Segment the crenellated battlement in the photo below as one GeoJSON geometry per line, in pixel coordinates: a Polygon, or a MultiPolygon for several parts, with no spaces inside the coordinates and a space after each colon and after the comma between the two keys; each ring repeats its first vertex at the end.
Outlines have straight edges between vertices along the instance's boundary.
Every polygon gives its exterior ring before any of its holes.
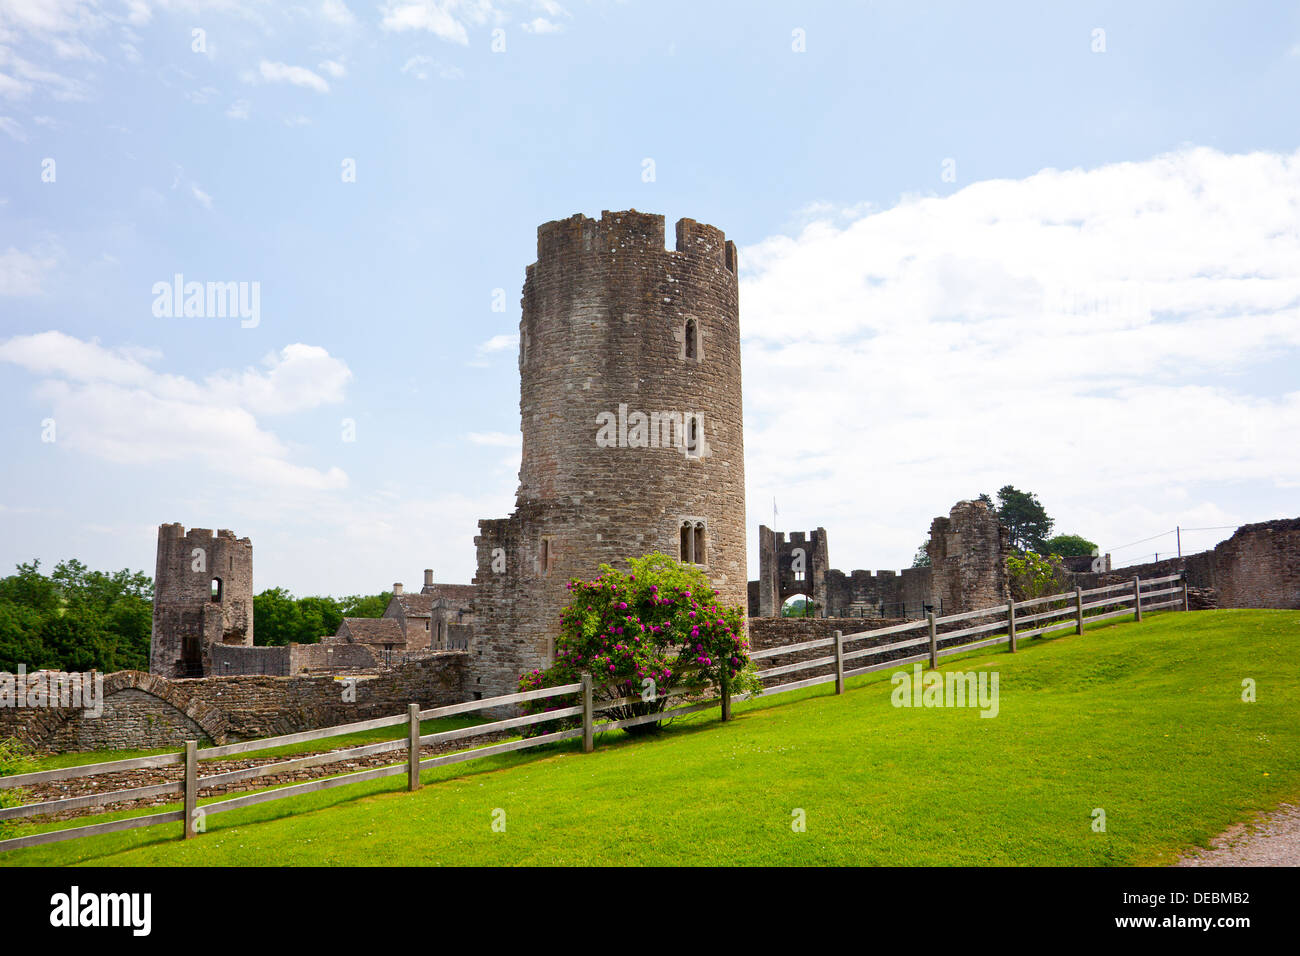
{"type": "MultiPolygon", "coordinates": [[[[676,249],[668,250],[665,245],[665,218],[661,215],[629,210],[613,212],[604,209],[598,221],[579,213],[565,219],[548,222],[537,228],[537,265],[583,255],[642,254],[703,256],[714,260],[732,273],[736,272],[737,256],[734,243],[727,241],[721,229],[685,217],[676,223],[676,249]]],[[[534,265],[526,267],[530,278],[534,265]]]]}
{"type": "Polygon", "coordinates": [[[182,522],[159,525],[159,541],[160,547],[166,542],[184,542],[193,546],[206,546],[216,541],[251,550],[251,539],[247,537],[240,538],[232,531],[228,529],[215,530],[206,528],[194,527],[187,532],[182,522]]]}

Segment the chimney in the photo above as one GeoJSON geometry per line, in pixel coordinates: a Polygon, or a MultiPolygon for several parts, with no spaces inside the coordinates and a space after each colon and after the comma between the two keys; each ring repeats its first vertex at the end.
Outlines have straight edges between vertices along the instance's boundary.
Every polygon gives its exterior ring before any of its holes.
{"type": "Polygon", "coordinates": [[[433,569],[424,569],[424,586],[430,589],[433,585],[433,569]]]}
{"type": "Polygon", "coordinates": [[[395,582],[392,588],[392,592],[395,596],[403,594],[403,584],[400,582],[395,582]]]}

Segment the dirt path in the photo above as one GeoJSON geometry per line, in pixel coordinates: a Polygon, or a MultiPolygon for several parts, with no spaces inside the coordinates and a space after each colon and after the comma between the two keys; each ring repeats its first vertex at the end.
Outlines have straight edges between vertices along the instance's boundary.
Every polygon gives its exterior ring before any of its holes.
{"type": "Polygon", "coordinates": [[[1273,812],[1259,815],[1255,820],[1232,827],[1214,839],[1209,849],[1196,849],[1187,854],[1174,865],[1181,866],[1300,866],[1300,805],[1282,804],[1273,812]]]}

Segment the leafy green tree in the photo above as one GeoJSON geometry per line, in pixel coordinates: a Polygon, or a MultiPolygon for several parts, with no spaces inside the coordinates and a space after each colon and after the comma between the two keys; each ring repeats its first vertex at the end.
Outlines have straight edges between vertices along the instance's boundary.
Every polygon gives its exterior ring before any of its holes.
{"type": "Polygon", "coordinates": [[[1021,491],[1008,484],[999,489],[997,514],[999,519],[1010,530],[1010,544],[1021,551],[1045,552],[1046,538],[1051,532],[1054,523],[1041,503],[1034,494],[1021,491]]]}
{"type": "Polygon", "coordinates": [[[912,563],[912,568],[931,567],[931,559],[929,554],[930,536],[927,537],[918,548],[912,563]]]}
{"type": "Polygon", "coordinates": [[[798,618],[815,616],[816,603],[805,596],[799,596],[783,605],[780,616],[790,618],[798,618]]]}
{"type": "Polygon", "coordinates": [[[39,561],[17,565],[17,573],[0,580],[0,669],[12,671],[19,665],[66,670],[95,670],[147,669],[152,611],[152,582],[144,573],[125,570],[109,573],[89,570],[82,562],[72,559],[59,563],[48,577],[39,572],[39,561]]]}
{"type": "Polygon", "coordinates": [[[388,592],[365,596],[356,595],[338,599],[327,596],[312,596],[297,598],[286,589],[278,587],[265,590],[254,597],[254,641],[260,646],[280,646],[295,642],[302,644],[316,643],[323,637],[336,633],[344,617],[381,617],[392,595],[388,592]]]}
{"type": "Polygon", "coordinates": [[[297,601],[287,589],[276,587],[265,590],[254,596],[254,633],[255,643],[260,646],[282,646],[298,641],[304,627],[302,614],[297,601]]]}
{"type": "Polygon", "coordinates": [[[1045,542],[1047,553],[1064,556],[1091,556],[1099,550],[1098,545],[1082,536],[1071,534],[1057,534],[1045,542]]]}
{"type": "Polygon", "coordinates": [[[353,595],[338,599],[340,613],[342,617],[370,617],[375,618],[382,617],[392,597],[392,593],[388,590],[376,595],[353,595]]]}

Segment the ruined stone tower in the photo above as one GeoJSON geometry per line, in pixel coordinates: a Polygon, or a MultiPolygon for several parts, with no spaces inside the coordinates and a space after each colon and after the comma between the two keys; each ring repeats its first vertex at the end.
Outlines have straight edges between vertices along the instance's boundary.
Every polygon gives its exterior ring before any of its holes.
{"type": "Polygon", "coordinates": [[[787,535],[759,525],[759,557],[760,571],[757,616],[779,618],[785,599],[801,593],[817,604],[817,616],[825,616],[828,606],[826,575],[829,569],[827,537],[824,527],[810,533],[793,532],[787,535]]]}
{"type": "Polygon", "coordinates": [[[182,523],[160,525],[158,534],[150,660],[150,672],[169,677],[197,677],[211,673],[211,648],[213,644],[253,646],[253,625],[252,545],[248,538],[237,539],[232,531],[194,528],[187,534],[182,523]]]}
{"type": "Polygon", "coordinates": [[[594,577],[601,563],[615,564],[656,550],[701,566],[727,604],[746,606],[745,491],[736,249],[719,229],[684,218],[676,224],[676,251],[665,250],[664,217],[631,211],[602,214],[599,222],[580,215],[539,226],[536,263],[527,267],[520,334],[522,457],[516,507],[510,518],[480,521],[477,549],[475,649],[476,693],[486,696],[515,692],[521,672],[549,664],[569,579],[594,577]]]}
{"type": "Polygon", "coordinates": [[[958,502],[947,517],[937,517],[932,521],[928,551],[931,562],[932,603],[941,614],[953,614],[1005,604],[1010,598],[1006,559],[1010,551],[1008,528],[1000,523],[995,512],[979,500],[958,502]]]}

